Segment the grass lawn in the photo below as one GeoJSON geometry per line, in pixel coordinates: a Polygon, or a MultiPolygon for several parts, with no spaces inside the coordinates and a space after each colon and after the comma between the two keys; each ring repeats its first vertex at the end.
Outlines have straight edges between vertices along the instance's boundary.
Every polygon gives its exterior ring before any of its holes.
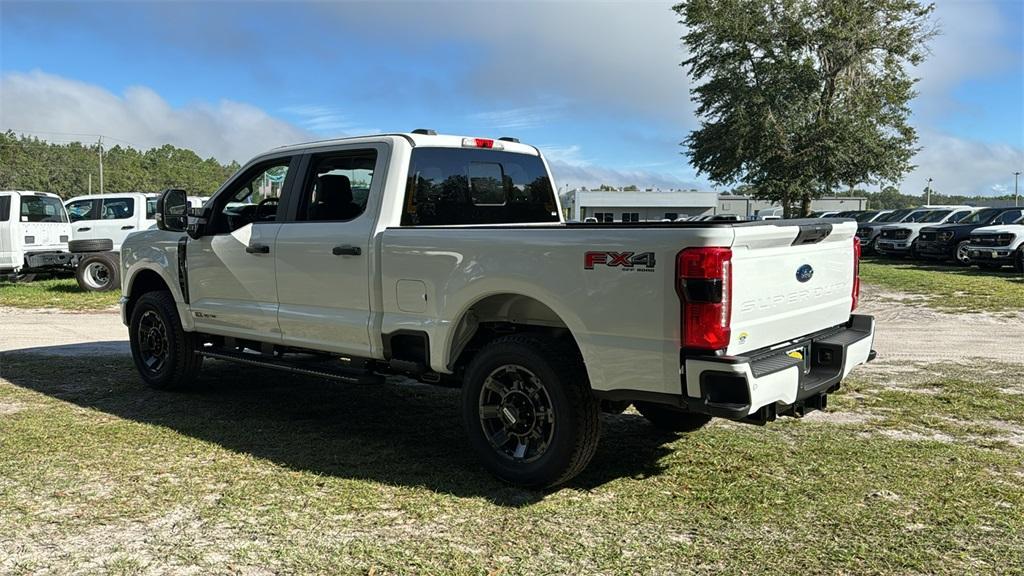
{"type": "Polygon", "coordinates": [[[887,290],[924,296],[922,303],[935,309],[958,312],[1015,312],[1024,310],[1024,277],[1006,268],[1000,271],[982,270],[972,267],[945,266],[918,262],[906,262],[895,260],[872,259],[863,261],[861,265],[861,278],[864,283],[875,285],[887,290]]]}
{"type": "Polygon", "coordinates": [[[67,310],[98,310],[116,306],[121,295],[120,290],[105,292],[88,292],[80,289],[74,278],[59,278],[20,283],[0,283],[0,306],[24,308],[55,308],[67,310]]]}
{"type": "Polygon", "coordinates": [[[549,493],[520,490],[499,483],[479,468],[462,435],[456,390],[407,385],[349,386],[218,363],[208,364],[200,389],[190,393],[160,393],[143,388],[127,359],[104,357],[53,360],[8,353],[0,363],[0,573],[90,573],[551,574],[780,573],[807,574],[1024,574],[1024,390],[1018,367],[899,367],[862,369],[834,399],[832,413],[760,427],[717,421],[702,430],[682,436],[659,434],[634,413],[605,418],[602,444],[591,466],[569,486],[549,493]]]}

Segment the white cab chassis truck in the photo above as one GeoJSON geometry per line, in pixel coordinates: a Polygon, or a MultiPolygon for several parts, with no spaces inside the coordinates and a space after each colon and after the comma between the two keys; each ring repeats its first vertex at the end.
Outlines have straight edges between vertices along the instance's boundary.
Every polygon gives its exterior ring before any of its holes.
{"type": "Polygon", "coordinates": [[[122,245],[122,317],[129,329],[133,359],[144,381],[157,388],[183,388],[194,382],[206,357],[354,382],[381,382],[381,374],[400,373],[428,382],[461,386],[465,429],[470,443],[492,474],[517,485],[542,488],[568,481],[586,466],[597,446],[600,408],[633,404],[653,424],[675,430],[694,430],[715,416],[761,424],[821,407],[850,371],[873,358],[874,318],[857,314],[859,248],[854,220],[787,220],[763,222],[564,223],[548,167],[537,149],[512,139],[463,138],[422,130],[281,147],[251,160],[201,208],[188,213],[184,191],[168,191],[156,209],[159,229],[132,234],[122,245]]]}
{"type": "Polygon", "coordinates": [[[69,199],[65,204],[72,224],[72,238],[68,249],[76,255],[75,275],[80,288],[89,291],[110,291],[120,287],[120,274],[119,251],[125,239],[131,234],[154,226],[157,194],[131,193],[113,193],[80,196],[69,199]]]}
{"type": "Polygon", "coordinates": [[[16,280],[29,278],[37,273],[49,273],[63,270],[72,263],[73,257],[68,248],[71,230],[67,213],[59,197],[53,193],[26,191],[0,191],[0,278],[16,280]]]}

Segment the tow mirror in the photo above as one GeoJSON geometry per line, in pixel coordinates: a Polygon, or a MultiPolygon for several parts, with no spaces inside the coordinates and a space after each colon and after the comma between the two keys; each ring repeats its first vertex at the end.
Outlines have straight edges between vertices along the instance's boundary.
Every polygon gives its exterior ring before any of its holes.
{"type": "Polygon", "coordinates": [[[188,225],[188,204],[186,191],[178,189],[169,189],[162,193],[157,202],[156,217],[158,229],[177,232],[185,232],[188,225]]]}

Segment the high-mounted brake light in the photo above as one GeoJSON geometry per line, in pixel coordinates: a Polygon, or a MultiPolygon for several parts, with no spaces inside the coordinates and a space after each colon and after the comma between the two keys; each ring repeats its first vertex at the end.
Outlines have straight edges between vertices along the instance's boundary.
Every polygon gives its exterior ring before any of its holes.
{"type": "Polygon", "coordinates": [[[861,245],[858,238],[854,236],[853,243],[853,256],[854,262],[853,268],[854,272],[853,276],[852,297],[851,312],[857,309],[859,302],[860,288],[859,267],[859,263],[861,256],[861,245]]]}
{"type": "Polygon", "coordinates": [[[681,325],[683,347],[708,350],[720,350],[728,347],[731,333],[731,266],[732,252],[730,248],[716,247],[695,247],[682,250],[677,257],[677,291],[683,307],[681,325]]]}
{"type": "Polygon", "coordinates": [[[466,147],[483,148],[488,149],[503,150],[504,146],[501,144],[496,142],[492,139],[478,138],[464,138],[462,141],[462,146],[466,147]]]}

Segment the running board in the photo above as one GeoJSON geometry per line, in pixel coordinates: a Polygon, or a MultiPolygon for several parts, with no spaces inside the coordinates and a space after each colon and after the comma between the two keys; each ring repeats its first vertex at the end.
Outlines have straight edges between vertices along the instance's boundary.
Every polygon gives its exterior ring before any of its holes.
{"type": "Polygon", "coordinates": [[[327,378],[353,384],[380,384],[384,382],[383,376],[369,372],[340,369],[336,370],[313,368],[280,360],[272,360],[259,355],[240,352],[235,352],[204,350],[199,350],[199,354],[205,357],[217,359],[280,370],[292,373],[327,378]]]}

